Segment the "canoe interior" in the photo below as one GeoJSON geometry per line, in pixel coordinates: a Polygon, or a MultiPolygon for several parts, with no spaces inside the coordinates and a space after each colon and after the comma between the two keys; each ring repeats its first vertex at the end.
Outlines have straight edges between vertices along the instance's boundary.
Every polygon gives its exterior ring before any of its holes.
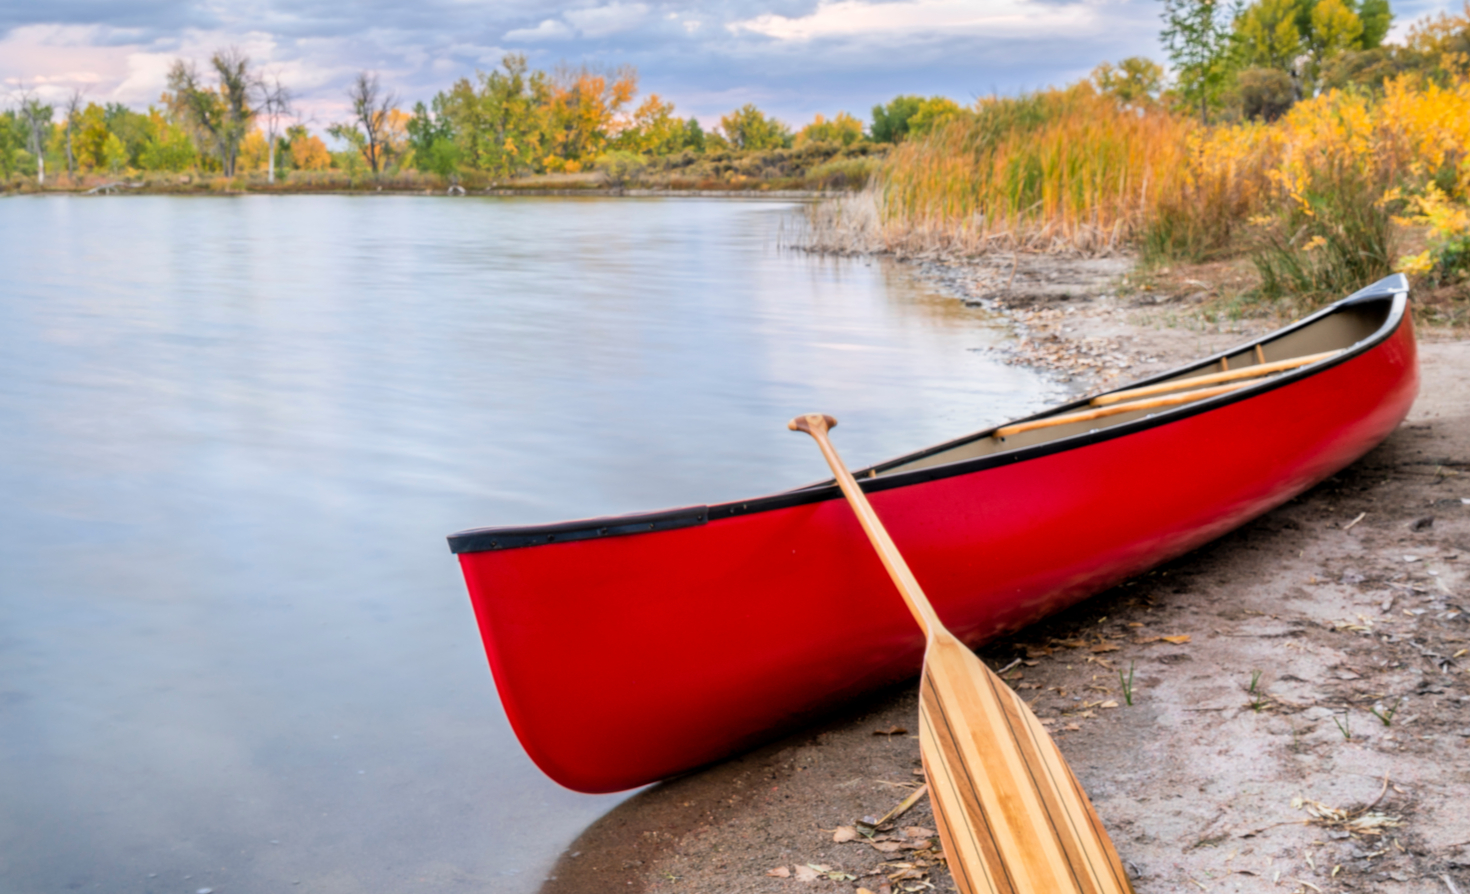
{"type": "MultiPolygon", "coordinates": [[[[1333,313],[1306,321],[1301,326],[1277,332],[1258,342],[1248,343],[1183,370],[1148,380],[1149,384],[1182,381],[1219,372],[1224,368],[1231,370],[1349,348],[1378,331],[1391,311],[1391,301],[1375,301],[1341,308],[1333,313]]],[[[1148,415],[1149,410],[1137,410],[1089,421],[1068,423],[1024,432],[1001,439],[990,436],[993,429],[979,432],[932,452],[927,451],[915,458],[904,458],[875,466],[857,474],[873,477],[902,473],[1026,448],[1128,423],[1148,415]]],[[[1079,409],[1078,404],[1069,404],[1032,418],[1043,418],[1079,409]]]]}

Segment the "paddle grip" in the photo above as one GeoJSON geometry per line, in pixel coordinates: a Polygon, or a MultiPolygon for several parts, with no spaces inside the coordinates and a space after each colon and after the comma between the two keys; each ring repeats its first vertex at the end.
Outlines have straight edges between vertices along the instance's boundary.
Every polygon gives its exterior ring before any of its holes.
{"type": "Polygon", "coordinates": [[[789,430],[805,432],[809,434],[814,434],[814,426],[821,431],[829,430],[838,424],[836,418],[823,414],[806,414],[792,419],[788,424],[789,430]]]}

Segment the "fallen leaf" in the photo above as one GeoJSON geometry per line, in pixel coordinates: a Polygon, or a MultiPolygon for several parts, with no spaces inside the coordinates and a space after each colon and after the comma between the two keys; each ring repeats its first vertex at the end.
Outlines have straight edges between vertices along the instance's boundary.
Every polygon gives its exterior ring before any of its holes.
{"type": "Polygon", "coordinates": [[[856,890],[855,894],[875,894],[870,889],[860,887],[856,890]]]}
{"type": "Polygon", "coordinates": [[[1086,642],[1082,640],[1055,640],[1054,644],[1068,648],[1081,648],[1086,646],[1086,642]]]}
{"type": "Polygon", "coordinates": [[[906,837],[913,838],[921,838],[926,839],[934,837],[936,833],[932,830],[922,827],[912,826],[910,827],[905,827],[901,830],[906,837]]]}
{"type": "Polygon", "coordinates": [[[790,869],[785,866],[780,866],[769,870],[765,873],[768,876],[780,878],[788,878],[792,875],[790,869]]]}
{"type": "Polygon", "coordinates": [[[896,853],[901,849],[901,845],[897,842],[893,841],[875,841],[870,842],[871,846],[875,849],[883,853],[888,854],[896,853]]]}
{"type": "Polygon", "coordinates": [[[795,867],[795,876],[798,881],[805,882],[811,882],[816,880],[820,874],[817,870],[810,866],[804,865],[799,865],[795,867]]]}
{"type": "Polygon", "coordinates": [[[1143,644],[1151,644],[1159,641],[1163,638],[1159,636],[1142,636],[1133,638],[1133,643],[1142,645],[1143,644]]]}
{"type": "Polygon", "coordinates": [[[1101,643],[1090,648],[1090,651],[1094,653],[1104,653],[1114,651],[1118,651],[1120,647],[1111,643],[1101,643]]]}
{"type": "Polygon", "coordinates": [[[835,829],[832,840],[836,843],[842,843],[858,839],[860,835],[853,826],[843,826],[835,829]]]}
{"type": "Polygon", "coordinates": [[[880,735],[889,736],[907,734],[908,730],[900,726],[894,725],[887,729],[874,730],[872,735],[880,735]]]}
{"type": "Polygon", "coordinates": [[[1079,731],[1081,728],[1079,724],[1073,723],[1069,723],[1062,727],[1063,730],[1070,731],[1079,731]]]}
{"type": "Polygon", "coordinates": [[[1162,641],[1174,644],[1182,644],[1190,642],[1191,638],[1191,634],[1180,634],[1182,635],[1166,636],[1159,637],[1162,641]]]}

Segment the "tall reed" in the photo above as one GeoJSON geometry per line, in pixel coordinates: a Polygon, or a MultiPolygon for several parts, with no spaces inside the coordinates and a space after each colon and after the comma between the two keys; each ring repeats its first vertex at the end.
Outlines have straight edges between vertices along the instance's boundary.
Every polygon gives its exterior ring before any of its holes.
{"type": "Polygon", "coordinates": [[[904,143],[895,150],[877,181],[886,248],[902,251],[937,249],[971,252],[993,248],[1105,252],[1122,247],[1135,237],[1162,193],[1172,192],[1184,160],[1186,140],[1193,124],[1161,110],[1124,106],[1083,83],[1065,89],[1044,91],[1019,97],[982,99],[973,113],[956,117],[927,136],[904,143]]]}

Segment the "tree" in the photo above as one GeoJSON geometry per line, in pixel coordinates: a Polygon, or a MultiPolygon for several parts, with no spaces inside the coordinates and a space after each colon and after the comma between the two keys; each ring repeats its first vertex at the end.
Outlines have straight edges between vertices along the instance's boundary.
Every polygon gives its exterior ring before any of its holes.
{"type": "Polygon", "coordinates": [[[21,140],[21,128],[19,120],[13,110],[0,111],[0,179],[8,181],[12,174],[16,171],[21,140]]]}
{"type": "Polygon", "coordinates": [[[1245,65],[1291,71],[1295,60],[1303,48],[1303,39],[1297,25],[1297,4],[1292,0],[1258,0],[1237,16],[1235,23],[1235,38],[1239,57],[1245,65]]]}
{"type": "Polygon", "coordinates": [[[833,119],[827,119],[818,113],[811,123],[802,128],[795,136],[793,143],[797,148],[813,142],[835,143],[845,147],[863,140],[865,136],[862,123],[855,117],[845,112],[839,112],[833,119]]]}
{"type": "Polygon", "coordinates": [[[934,96],[921,101],[918,108],[907,122],[908,134],[912,136],[921,136],[934,130],[943,122],[960,115],[963,111],[959,105],[946,97],[934,96]]]}
{"type": "Polygon", "coordinates": [[[779,120],[768,117],[753,104],[749,103],[729,114],[721,117],[720,132],[731,147],[738,150],[759,150],[779,148],[789,145],[791,138],[790,130],[779,120]]]}
{"type": "Polygon", "coordinates": [[[477,72],[478,85],[461,78],[450,90],[435,97],[433,108],[435,115],[448,120],[461,162],[474,169],[486,171],[495,176],[507,176],[534,168],[541,163],[548,138],[545,107],[550,95],[550,87],[543,71],[529,71],[525,55],[507,53],[498,69],[489,73],[477,72]]]}
{"type": "Polygon", "coordinates": [[[359,150],[375,176],[386,168],[391,145],[392,112],[396,111],[397,98],[391,91],[386,93],[381,90],[378,73],[360,72],[346,93],[352,105],[353,119],[350,123],[336,124],[329,127],[329,133],[350,143],[359,150]]]}
{"type": "Polygon", "coordinates": [[[550,90],[544,108],[549,153],[542,162],[550,170],[580,171],[585,164],[600,155],[621,128],[621,113],[636,93],[637,72],[627,65],[608,73],[585,67],[563,67],[556,69],[549,81],[550,90]]]}
{"type": "Polygon", "coordinates": [[[651,95],[635,110],[630,119],[619,131],[612,144],[614,148],[639,154],[666,155],[691,147],[691,135],[687,123],[674,115],[674,103],[663,101],[656,93],[651,95]]]}
{"type": "Polygon", "coordinates": [[[1093,83],[1101,93],[1112,96],[1122,103],[1148,103],[1158,99],[1163,86],[1164,74],[1161,66],[1145,57],[1130,57],[1123,59],[1116,67],[1106,61],[1095,68],[1090,76],[1093,83]]]}
{"type": "Polygon", "coordinates": [[[1180,94],[1187,104],[1199,107],[1202,122],[1208,123],[1208,108],[1217,103],[1229,72],[1230,31],[1224,25],[1224,11],[1220,0],[1164,0],[1163,18],[1165,23],[1161,38],[1174,68],[1180,94]]]}
{"type": "Polygon", "coordinates": [[[250,70],[248,57],[235,47],[217,51],[210,57],[217,76],[217,88],[205,87],[194,64],[176,58],[168,76],[168,85],[172,94],[168,98],[179,116],[190,123],[218,157],[225,177],[233,177],[240,144],[257,112],[249,102],[258,80],[250,70]]]}
{"type": "Polygon", "coordinates": [[[408,143],[417,169],[437,174],[442,177],[451,178],[457,173],[459,161],[459,148],[454,139],[455,135],[452,123],[447,116],[437,111],[440,104],[440,96],[434,99],[436,110],[432,112],[423,102],[416,102],[412,116],[407,123],[408,143]]]}
{"type": "Polygon", "coordinates": [[[19,117],[24,125],[28,147],[36,160],[38,185],[45,185],[45,148],[54,112],[50,105],[42,105],[36,96],[27,92],[22,94],[19,109],[19,117]]]}
{"type": "Polygon", "coordinates": [[[69,178],[75,177],[76,161],[74,146],[74,135],[77,128],[77,119],[81,110],[81,91],[74,88],[66,104],[65,151],[69,178]]]}
{"type": "Polygon", "coordinates": [[[309,133],[305,126],[298,124],[287,128],[286,133],[293,169],[307,171],[327,170],[331,164],[331,156],[324,142],[317,136],[309,133]]]}
{"type": "Polygon", "coordinates": [[[267,183],[275,183],[275,164],[278,142],[281,132],[282,119],[293,114],[291,102],[292,96],[290,90],[281,83],[278,75],[273,75],[269,81],[262,78],[256,84],[259,112],[265,123],[265,135],[267,146],[267,183]]]}

